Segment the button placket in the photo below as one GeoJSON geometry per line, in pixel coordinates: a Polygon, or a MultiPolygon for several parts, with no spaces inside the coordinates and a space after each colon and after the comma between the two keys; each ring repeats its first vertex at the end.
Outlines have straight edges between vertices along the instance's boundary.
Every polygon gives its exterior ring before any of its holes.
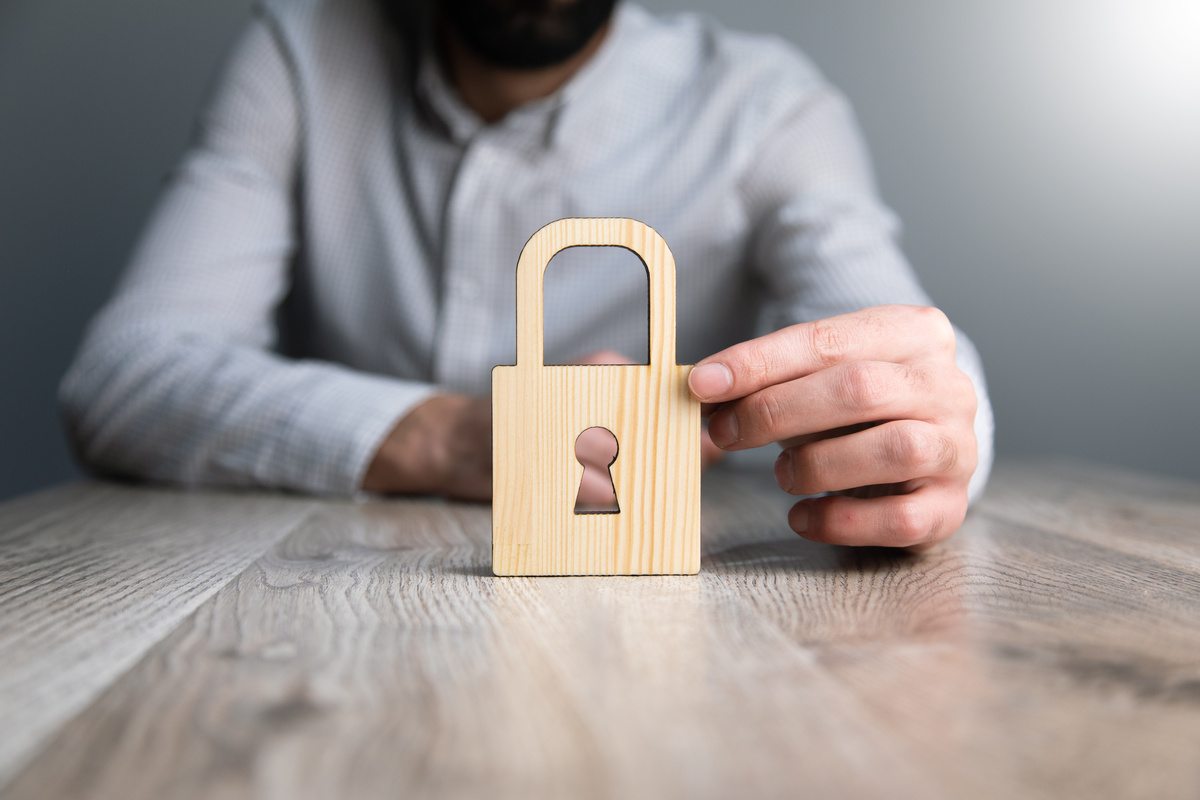
{"type": "Polygon", "coordinates": [[[487,304],[482,302],[486,289],[486,276],[481,273],[486,264],[489,231],[480,230],[481,209],[485,208],[496,180],[497,163],[496,152],[487,135],[481,131],[467,145],[447,205],[442,246],[444,275],[436,344],[435,375],[438,384],[452,390],[474,393],[486,393],[490,372],[489,331],[493,321],[487,304]]]}

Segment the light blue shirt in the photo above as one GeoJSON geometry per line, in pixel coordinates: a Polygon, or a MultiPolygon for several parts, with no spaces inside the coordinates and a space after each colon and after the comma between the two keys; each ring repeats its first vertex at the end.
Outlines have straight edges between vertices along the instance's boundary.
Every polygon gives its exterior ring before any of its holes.
{"type": "MultiPolygon", "coordinates": [[[[678,262],[678,360],[689,363],[766,330],[884,303],[930,303],[895,243],[896,220],[879,202],[860,135],[846,102],[794,48],[776,39],[732,33],[697,15],[655,18],[634,5],[619,6],[610,34],[594,58],[557,93],[487,126],[462,104],[429,51],[392,34],[369,0],[280,0],[259,5],[200,119],[195,142],[172,177],[116,295],[93,323],[60,391],[65,419],[82,458],[99,469],[192,485],[259,485],[326,493],[355,492],[379,444],[404,414],[435,392],[488,393],[491,367],[515,360],[515,265],[523,244],[542,224],[566,216],[619,216],[643,220],[664,236],[678,262]]],[[[646,276],[631,254],[609,248],[562,253],[546,272],[546,363],[562,363],[604,347],[642,357],[646,350],[646,276]]],[[[977,386],[980,465],[971,491],[978,495],[992,461],[992,420],[977,353],[960,333],[958,362],[977,386]]]]}

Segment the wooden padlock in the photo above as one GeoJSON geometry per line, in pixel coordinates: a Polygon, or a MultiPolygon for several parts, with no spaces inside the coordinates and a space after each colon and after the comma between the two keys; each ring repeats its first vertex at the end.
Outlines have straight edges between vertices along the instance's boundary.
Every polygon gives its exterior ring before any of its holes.
{"type": "Polygon", "coordinates": [[[560,219],[540,229],[525,245],[517,266],[517,365],[495,367],[492,374],[493,447],[492,560],[495,575],[587,575],[696,574],[700,563],[701,408],[687,388],[691,366],[676,365],[676,280],[674,259],[662,237],[648,225],[628,218],[560,219]],[[646,266],[649,278],[649,365],[544,366],[543,280],[546,267],[556,253],[573,246],[620,246],[635,252],[646,266]],[[619,512],[602,514],[576,513],[575,502],[584,468],[574,454],[578,435],[591,427],[603,427],[616,436],[619,451],[610,469],[619,512]]]}

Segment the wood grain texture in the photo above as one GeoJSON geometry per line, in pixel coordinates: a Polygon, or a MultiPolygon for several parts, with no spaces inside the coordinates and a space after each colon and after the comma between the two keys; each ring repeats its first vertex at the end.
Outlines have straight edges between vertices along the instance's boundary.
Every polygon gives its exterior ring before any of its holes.
{"type": "MultiPolygon", "coordinates": [[[[57,732],[0,792],[0,798],[65,797],[649,797],[1194,798],[1200,795],[1200,577],[1200,487],[1077,465],[1001,465],[986,498],[954,539],[925,555],[821,546],[795,538],[783,520],[790,500],[773,488],[769,477],[725,472],[705,476],[703,569],[698,577],[493,578],[490,574],[488,509],[429,500],[324,504],[200,605],[73,720],[54,722],[57,732]]],[[[143,553],[124,552],[131,573],[154,573],[143,553]]]]}
{"type": "Polygon", "coordinates": [[[180,494],[176,492],[79,483],[0,506],[0,708],[0,781],[12,774],[59,724],[75,715],[218,589],[293,528],[315,506],[309,501],[260,495],[180,494]]]}
{"type": "Polygon", "coordinates": [[[517,364],[493,369],[493,528],[492,567],[496,575],[572,575],[695,574],[700,566],[700,403],[689,394],[687,380],[691,367],[676,365],[675,264],[665,241],[646,224],[626,219],[563,219],[545,226],[526,243],[517,266],[517,364]],[[646,265],[649,278],[649,361],[647,365],[543,366],[543,276],[547,263],[562,249],[574,246],[620,246],[634,251],[646,265]],[[574,455],[577,436],[591,427],[604,427],[615,435],[620,450],[610,470],[620,512],[613,514],[575,514],[575,503],[584,468],[574,455]]]}

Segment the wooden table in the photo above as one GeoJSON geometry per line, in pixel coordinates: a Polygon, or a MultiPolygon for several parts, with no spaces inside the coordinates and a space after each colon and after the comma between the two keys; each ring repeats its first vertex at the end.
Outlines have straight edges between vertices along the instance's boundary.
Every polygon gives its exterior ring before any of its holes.
{"type": "Polygon", "coordinates": [[[1200,797],[1200,486],[1082,464],[1012,462],[1000,466],[985,500],[951,542],[923,556],[822,546],[800,540],[785,527],[787,500],[761,475],[710,473],[703,489],[704,562],[697,578],[491,578],[488,508],[429,500],[331,502],[277,495],[185,492],[97,483],[68,486],[0,505],[0,798],[329,797],[645,798],[820,797],[1200,797]]]}

